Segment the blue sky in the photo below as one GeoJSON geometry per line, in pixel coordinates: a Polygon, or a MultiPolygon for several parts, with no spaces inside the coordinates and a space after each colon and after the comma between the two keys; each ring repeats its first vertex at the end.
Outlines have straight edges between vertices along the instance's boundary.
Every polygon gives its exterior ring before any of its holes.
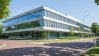
{"type": "Polygon", "coordinates": [[[68,14],[77,18],[82,22],[84,17],[87,15],[88,15],[85,19],[85,24],[89,25],[90,26],[92,22],[97,22],[99,25],[99,6],[97,6],[94,2],[94,0],[12,0],[10,4],[10,9],[11,13],[10,11],[10,17],[13,17],[14,16],[22,13],[30,10],[41,6],[44,5],[49,7],[62,13],[67,14],[68,14]]]}

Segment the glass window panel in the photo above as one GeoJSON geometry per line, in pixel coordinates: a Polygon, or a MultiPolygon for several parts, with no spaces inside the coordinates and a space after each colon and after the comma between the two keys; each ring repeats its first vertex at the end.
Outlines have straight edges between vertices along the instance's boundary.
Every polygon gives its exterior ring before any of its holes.
{"type": "Polygon", "coordinates": [[[16,23],[20,23],[24,21],[28,20],[39,17],[44,15],[44,10],[41,10],[34,12],[21,16],[11,20],[4,22],[4,26],[9,25],[16,23]]]}

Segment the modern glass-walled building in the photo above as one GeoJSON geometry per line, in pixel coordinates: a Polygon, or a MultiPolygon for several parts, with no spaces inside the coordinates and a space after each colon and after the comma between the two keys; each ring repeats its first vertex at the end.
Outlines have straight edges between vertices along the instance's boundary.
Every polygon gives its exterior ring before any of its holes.
{"type": "Polygon", "coordinates": [[[51,38],[55,38],[68,36],[68,34],[72,29],[75,34],[86,32],[86,33],[90,33],[91,31],[89,26],[85,25],[84,25],[77,19],[69,15],[65,15],[61,13],[49,8],[45,6],[40,6],[42,7],[39,7],[35,9],[31,10],[16,16],[8,19],[4,21],[3,22],[3,33],[8,34],[10,36],[26,36],[38,38],[41,37],[42,33],[46,32],[46,37],[51,38]],[[78,29],[79,28],[81,29],[78,29]]]}

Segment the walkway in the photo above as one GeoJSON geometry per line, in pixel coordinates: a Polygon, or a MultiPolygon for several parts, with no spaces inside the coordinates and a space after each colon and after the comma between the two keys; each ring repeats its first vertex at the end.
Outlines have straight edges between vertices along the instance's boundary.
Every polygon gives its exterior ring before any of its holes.
{"type": "Polygon", "coordinates": [[[41,44],[38,42],[31,43],[31,40],[0,40],[0,43],[4,43],[7,45],[5,47],[1,48],[0,49],[0,56],[77,56],[79,52],[81,52],[93,46],[93,41],[92,40],[84,41],[79,41],[75,42],[77,41],[73,42],[59,43],[47,43],[41,44]]]}

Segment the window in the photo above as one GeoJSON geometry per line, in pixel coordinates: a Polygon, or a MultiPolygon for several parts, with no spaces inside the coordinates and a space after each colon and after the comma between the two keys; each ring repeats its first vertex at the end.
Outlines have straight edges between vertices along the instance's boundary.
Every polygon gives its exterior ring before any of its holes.
{"type": "Polygon", "coordinates": [[[24,23],[16,25],[9,26],[5,28],[4,27],[4,32],[6,30],[7,31],[20,29],[24,29],[28,28],[37,27],[44,26],[44,20],[37,20],[39,21],[35,21],[24,23]]]}
{"type": "Polygon", "coordinates": [[[47,14],[46,12],[47,17],[51,17],[51,18],[55,19],[66,22],[71,24],[78,25],[78,23],[70,19],[63,16],[57,14],[53,12],[51,12],[46,10],[47,14]]]}
{"type": "Polygon", "coordinates": [[[4,26],[11,25],[11,24],[20,23],[31,19],[39,17],[44,15],[44,10],[40,10],[38,11],[37,11],[24,15],[11,20],[4,22],[4,26]]]}

